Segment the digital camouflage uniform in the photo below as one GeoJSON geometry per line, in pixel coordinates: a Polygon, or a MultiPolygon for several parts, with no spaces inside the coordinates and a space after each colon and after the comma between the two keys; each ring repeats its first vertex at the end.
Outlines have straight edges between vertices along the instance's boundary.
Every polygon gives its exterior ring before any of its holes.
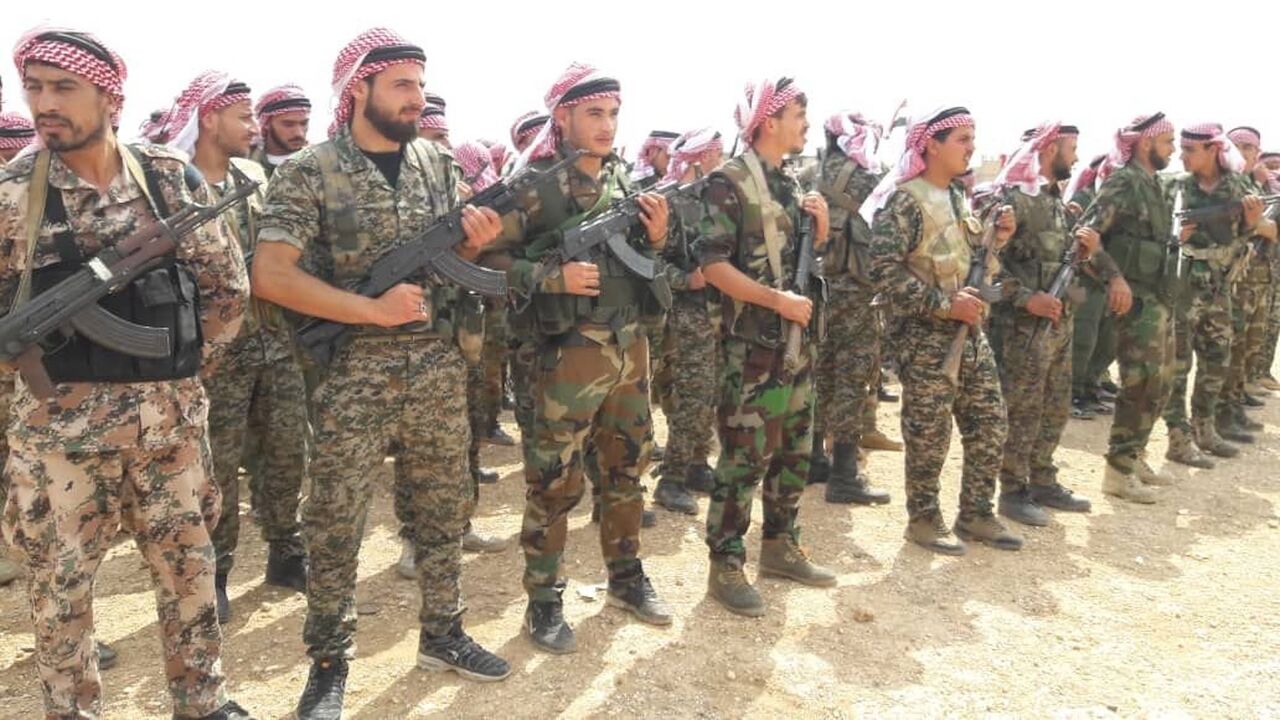
{"type": "MultiPolygon", "coordinates": [[[[1033,295],[1048,290],[1073,240],[1057,185],[1043,182],[1039,194],[1032,196],[1013,186],[1003,191],[1002,203],[1012,206],[1017,220],[1017,230],[1000,254],[1001,268],[999,276],[1008,303],[999,303],[993,312],[992,325],[999,325],[1002,344],[1000,375],[1002,392],[1007,408],[1008,429],[1000,478],[1002,492],[1018,492],[1029,485],[1052,486],[1058,483],[1053,457],[1070,414],[1072,366],[1073,300],[1063,296],[1063,314],[1056,324],[1027,312],[1026,305],[1033,295]]],[[[1084,265],[1103,288],[1118,272],[1105,252],[1100,251],[1084,265]]],[[[1079,296],[1084,291],[1078,284],[1069,293],[1079,296]]]]}
{"type": "MultiPolygon", "coordinates": [[[[466,365],[454,340],[453,317],[458,290],[430,276],[417,279],[428,291],[434,322],[387,330],[357,327],[357,337],[334,358],[313,394],[315,448],[311,466],[312,491],[303,513],[309,560],[308,613],[303,636],[313,659],[353,655],[356,625],[355,590],[358,558],[376,469],[382,465],[393,441],[399,444],[397,482],[408,486],[407,528],[413,542],[422,604],[419,619],[426,634],[447,634],[464,610],[460,594],[461,536],[474,506],[466,459],[469,436],[465,389],[466,365]]],[[[374,261],[390,249],[410,240],[458,204],[457,183],[461,172],[443,147],[417,139],[405,146],[397,187],[392,188],[377,167],[356,147],[346,127],[330,141],[305,149],[277,170],[269,190],[259,232],[260,242],[284,242],[303,252],[299,267],[321,279],[351,290],[363,278],[374,261]]]]}
{"type": "Polygon", "coordinates": [[[1127,475],[1132,473],[1140,453],[1144,452],[1156,419],[1161,416],[1168,401],[1175,361],[1172,298],[1175,293],[1170,249],[1172,210],[1158,179],[1134,162],[1116,170],[1103,183],[1079,224],[1100,232],[1105,250],[1114,260],[1133,292],[1133,305],[1130,312],[1116,319],[1117,352],[1120,368],[1120,385],[1107,455],[1108,463],[1127,475]]]}
{"type": "MultiPolygon", "coordinates": [[[[222,494],[222,512],[213,533],[218,575],[226,575],[232,568],[239,537],[240,485],[238,471],[245,447],[250,417],[260,419],[255,445],[260,462],[249,470],[257,472],[255,505],[265,541],[278,545],[290,555],[303,555],[297,512],[307,466],[307,423],[304,387],[289,333],[279,308],[254,299],[237,339],[228,349],[225,360],[202,376],[210,400],[209,437],[214,459],[214,473],[222,494]]],[[[226,213],[228,231],[246,255],[255,249],[257,221],[268,181],[261,167],[251,161],[235,159],[231,162],[251,179],[261,182],[259,192],[226,213]]],[[[211,188],[216,197],[226,191],[226,185],[211,188]]]]}
{"type": "MultiPolygon", "coordinates": [[[[10,493],[4,512],[5,534],[25,556],[35,637],[35,660],[41,679],[48,718],[99,717],[102,707],[92,605],[94,577],[118,530],[125,527],[134,538],[154,580],[168,686],[177,717],[198,717],[216,711],[227,702],[220,660],[221,636],[214,609],[214,549],[207,529],[217,524],[221,498],[213,478],[206,428],[208,401],[199,378],[129,383],[60,383],[54,399],[34,398],[22,381],[16,383],[8,428],[10,493]]],[[[242,257],[213,222],[178,243],[177,256],[196,271],[206,362],[215,362],[238,332],[249,292],[242,257]]],[[[116,175],[105,194],[67,168],[55,154],[49,177],[50,192],[60,192],[75,244],[86,258],[120,241],[154,216],[140,182],[127,170],[116,175]]],[[[0,178],[0,303],[10,308],[27,260],[27,201],[35,155],[12,162],[0,178]]],[[[143,145],[139,150],[153,169],[162,196],[157,205],[173,212],[192,202],[180,157],[165,148],[143,145]]],[[[55,228],[42,224],[31,265],[38,268],[60,261],[52,237],[55,228]]]]}
{"type": "MultiPolygon", "coordinates": [[[[807,332],[795,369],[783,369],[786,339],[781,316],[773,310],[721,296],[720,377],[717,427],[721,449],[707,519],[706,539],[713,562],[725,561],[740,568],[746,559],[745,536],[749,528],[756,487],[763,483],[763,540],[799,539],[798,504],[806,483],[812,445],[813,397],[812,370],[817,350],[807,332]]],[[[707,210],[700,226],[702,268],[725,261],[754,281],[772,288],[792,285],[799,252],[798,228],[801,217],[802,190],[794,176],[759,159],[765,188],[754,178],[746,157],[758,157],[751,149],[714,172],[703,194],[707,210]],[[766,241],[766,224],[772,217],[781,243],[777,268],[770,259],[766,241]]],[[[821,306],[815,306],[814,319],[821,314],[821,306]]]]}
{"type": "MultiPolygon", "coordinates": [[[[1226,277],[1233,259],[1241,250],[1242,240],[1237,237],[1237,228],[1222,227],[1224,232],[1211,233],[1202,226],[1183,244],[1184,266],[1180,301],[1176,307],[1174,325],[1176,361],[1170,396],[1164,414],[1165,423],[1171,428],[1190,429],[1190,424],[1213,423],[1218,403],[1227,382],[1234,333],[1232,317],[1233,291],[1226,277]],[[1193,351],[1196,365],[1196,377],[1191,399],[1191,423],[1187,421],[1186,398],[1193,351]]],[[[1192,174],[1181,174],[1165,191],[1170,200],[1180,191],[1183,196],[1183,208],[1189,210],[1238,200],[1246,194],[1245,176],[1234,173],[1224,173],[1216,187],[1208,192],[1203,190],[1192,174]]]]}
{"type": "MultiPolygon", "coordinates": [[[[517,412],[525,414],[523,449],[527,490],[521,541],[526,561],[523,584],[533,602],[557,601],[562,588],[561,567],[567,532],[567,515],[584,496],[584,459],[596,457],[601,499],[600,543],[612,582],[625,582],[643,574],[638,558],[643,497],[640,483],[653,443],[649,401],[649,351],[642,320],[656,314],[649,284],[634,277],[613,257],[595,253],[592,260],[601,269],[602,293],[596,299],[566,293],[558,265],[543,279],[534,278],[534,267],[559,246],[565,230],[606,207],[610,198],[619,199],[631,189],[624,166],[616,155],[605,158],[599,177],[590,177],[574,166],[561,170],[559,181],[528,189],[519,199],[519,229],[508,228],[490,255],[512,259],[507,281],[521,301],[508,320],[521,342],[512,360],[522,373],[531,371],[531,394],[524,397],[517,384],[517,412]]],[[[638,221],[628,237],[633,247],[648,254],[646,235],[638,221]]],[[[532,168],[545,169],[566,157],[564,145],[551,157],[530,163],[532,168]]]]}
{"type": "Polygon", "coordinates": [[[891,313],[886,334],[887,344],[897,360],[902,384],[901,426],[905,447],[907,510],[912,520],[939,514],[939,478],[950,443],[953,415],[959,428],[964,451],[959,504],[961,517],[984,517],[992,515],[992,499],[1007,433],[1006,416],[994,355],[983,330],[971,327],[960,364],[958,388],[950,383],[943,368],[959,323],[948,318],[952,294],[965,282],[977,229],[961,190],[955,184],[941,190],[918,178],[900,185],[874,219],[871,249],[871,275],[879,291],[887,296],[891,313]]]}
{"type": "Polygon", "coordinates": [[[1266,324],[1266,332],[1262,341],[1260,350],[1250,374],[1254,378],[1263,378],[1271,375],[1278,343],[1280,343],[1280,283],[1275,282],[1280,279],[1280,249],[1273,247],[1266,253],[1270,266],[1270,274],[1273,281],[1269,297],[1266,324]]]}
{"type": "Polygon", "coordinates": [[[703,210],[701,199],[679,196],[671,202],[671,230],[664,251],[669,270],[667,274],[673,294],[672,308],[667,314],[665,340],[660,352],[666,380],[659,394],[668,425],[668,438],[661,471],[665,480],[683,484],[689,469],[696,466],[705,466],[711,453],[716,414],[718,346],[717,339],[718,328],[712,324],[711,305],[718,293],[710,286],[697,290],[688,289],[688,274],[697,269],[700,243],[697,233],[703,210]]]}
{"type": "Polygon", "coordinates": [[[857,211],[879,182],[880,176],[859,166],[842,152],[829,151],[822,163],[818,188],[828,203],[832,236],[824,250],[823,273],[828,280],[829,316],[828,335],[821,343],[816,378],[815,439],[832,433],[835,443],[851,443],[856,448],[865,429],[874,429],[863,424],[869,389],[878,377],[881,355],[881,325],[878,308],[872,306],[876,291],[870,281],[868,264],[871,229],[857,211]]]}

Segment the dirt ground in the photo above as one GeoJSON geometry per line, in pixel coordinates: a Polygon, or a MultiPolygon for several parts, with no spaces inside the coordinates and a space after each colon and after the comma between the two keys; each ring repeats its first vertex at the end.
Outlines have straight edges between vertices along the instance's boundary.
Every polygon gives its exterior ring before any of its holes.
{"type": "MultiPolygon", "coordinates": [[[[415,670],[417,592],[393,570],[399,552],[387,472],[375,500],[361,556],[359,599],[364,612],[346,701],[347,718],[542,718],[555,717],[736,718],[849,717],[1280,718],[1280,517],[1279,396],[1254,415],[1268,424],[1266,438],[1211,472],[1171,466],[1181,481],[1151,507],[1114,502],[1100,492],[1108,419],[1071,422],[1058,457],[1064,481],[1095,500],[1091,515],[1058,514],[1050,528],[1024,529],[1028,546],[1016,555],[974,546],[964,558],[941,558],[903,542],[902,455],[878,452],[869,461],[872,477],[894,491],[894,503],[874,509],[826,505],[819,487],[807,490],[801,510],[805,541],[815,558],[840,572],[837,589],[811,589],[767,578],[759,583],[770,612],[757,621],[733,616],[705,597],[703,519],[659,511],[659,525],[644,534],[643,558],[657,588],[677,612],[672,628],[650,628],[603,604],[603,565],[585,504],[571,515],[566,613],[579,635],[577,655],[557,657],[537,653],[519,633],[525,602],[520,583],[522,558],[515,544],[499,555],[467,555],[463,580],[469,633],[511,661],[515,673],[502,684],[478,684],[415,670]]],[[[266,548],[248,522],[231,588],[235,617],[226,630],[224,664],[232,696],[260,718],[289,718],[309,669],[300,640],[305,598],[261,584],[266,548]]],[[[115,548],[98,575],[96,609],[100,636],[120,650],[120,665],[103,674],[108,718],[166,718],[169,714],[150,581],[131,542],[115,548]]],[[[25,592],[19,583],[0,590],[0,718],[36,718],[42,711],[25,592]]],[[[487,448],[484,460],[504,474],[498,486],[485,486],[475,524],[483,533],[517,534],[524,498],[515,450],[487,448]]],[[[961,455],[954,438],[943,479],[949,518],[954,511],[961,455]]],[[[880,425],[897,435],[897,405],[884,405],[880,425]]],[[[1150,456],[1162,459],[1166,440],[1161,423],[1150,456]]],[[[748,544],[755,555],[759,515],[748,544]]],[[[666,426],[657,414],[659,440],[666,426]]]]}

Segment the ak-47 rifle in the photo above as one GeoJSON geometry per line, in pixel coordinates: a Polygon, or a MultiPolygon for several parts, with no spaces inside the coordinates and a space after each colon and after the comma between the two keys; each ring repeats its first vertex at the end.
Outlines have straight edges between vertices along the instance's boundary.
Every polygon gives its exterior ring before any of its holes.
{"type": "MultiPolygon", "coordinates": [[[[1266,252],[1267,238],[1259,236],[1244,244],[1232,262],[1226,275],[1226,280],[1229,285],[1238,281],[1252,261],[1266,252]]],[[[1272,196],[1278,199],[1274,202],[1268,203],[1264,211],[1263,218],[1275,221],[1280,212],[1280,195],[1272,196]]]]}
{"type": "Polygon", "coordinates": [[[229,170],[234,182],[234,189],[214,203],[207,205],[191,203],[169,216],[151,222],[113,246],[103,249],[74,274],[19,306],[0,319],[0,362],[15,364],[34,396],[46,398],[54,394],[53,384],[42,362],[45,352],[41,343],[56,332],[76,332],[100,346],[139,358],[163,358],[172,354],[172,341],[168,329],[136,324],[123,319],[97,304],[99,300],[124,287],[141,275],[157,266],[176,250],[180,240],[255,192],[258,184],[233,166],[229,170]]]}
{"type": "MultiPolygon", "coordinates": [[[[793,293],[808,297],[810,281],[814,274],[814,227],[813,218],[807,213],[802,213],[798,227],[799,252],[795,276],[793,280],[793,293]]],[[[800,364],[800,353],[802,345],[804,326],[790,321],[784,321],[784,329],[786,333],[786,343],[784,357],[784,368],[789,372],[794,372],[800,364]]],[[[815,307],[814,313],[820,310],[815,307]]]]}
{"type": "MultiPolygon", "coordinates": [[[[375,261],[354,292],[366,297],[377,297],[426,269],[433,270],[466,289],[492,297],[505,297],[507,293],[506,273],[481,267],[459,257],[453,248],[465,241],[461,206],[440,218],[415,239],[386,253],[375,261]]],[[[498,182],[472,197],[467,203],[479,207],[489,207],[501,216],[516,210],[517,196],[533,187],[554,180],[563,169],[573,163],[582,152],[577,151],[544,171],[526,167],[509,179],[498,182]]],[[[298,328],[297,343],[318,363],[326,367],[351,340],[352,326],[335,321],[313,318],[298,328]]]]}
{"type": "MultiPolygon", "coordinates": [[[[980,245],[974,249],[964,287],[971,287],[977,289],[982,300],[990,304],[1000,299],[1001,291],[999,285],[987,285],[986,278],[988,257],[998,250],[995,246],[996,223],[1002,207],[1001,203],[996,203],[987,211],[980,245]]],[[[944,373],[954,388],[959,386],[959,372],[965,346],[970,336],[970,326],[964,322],[959,324],[943,366],[944,373]]]]}

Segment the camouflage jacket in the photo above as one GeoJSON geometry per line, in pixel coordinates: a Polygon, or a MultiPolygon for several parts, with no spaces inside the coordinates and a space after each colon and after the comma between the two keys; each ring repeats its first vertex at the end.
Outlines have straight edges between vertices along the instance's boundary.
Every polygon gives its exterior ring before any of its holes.
{"type": "MultiPolygon", "coordinates": [[[[301,251],[300,268],[326,282],[351,291],[358,286],[376,260],[392,249],[419,237],[432,223],[459,205],[458,182],[462,172],[445,147],[418,139],[404,146],[397,186],[393,188],[382,173],[355,144],[348,129],[344,128],[330,141],[305,148],[279,167],[269,185],[258,231],[258,242],[283,242],[301,251]],[[356,232],[346,237],[338,230],[326,202],[322,163],[317,151],[326,145],[336,150],[337,170],[349,179],[356,232]]],[[[414,280],[429,290],[437,309],[449,303],[456,289],[432,273],[424,272],[414,280]]],[[[362,328],[362,332],[382,332],[374,328],[362,328]]]]}
{"type": "MultiPolygon", "coordinates": [[[[587,219],[589,211],[596,207],[613,177],[612,201],[620,200],[633,191],[622,159],[612,154],[604,159],[599,176],[591,178],[574,164],[562,169],[557,182],[528,188],[516,199],[517,211],[506,219],[502,235],[481,256],[482,264],[507,271],[509,288],[516,298],[516,311],[509,315],[513,330],[520,335],[532,332],[534,307],[529,302],[537,295],[567,295],[559,264],[542,269],[543,261],[561,246],[564,230],[587,219]]],[[[575,334],[597,344],[619,343],[626,347],[638,336],[639,325],[638,318],[612,324],[581,321],[574,330],[575,334]]],[[[649,254],[647,235],[642,224],[637,221],[632,227],[628,237],[631,245],[643,253],[649,254]]],[[[568,156],[568,145],[562,145],[553,156],[532,162],[529,167],[539,170],[548,169],[568,156]]],[[[601,266],[603,257],[592,260],[601,266]]]]}
{"type": "MultiPolygon", "coordinates": [[[[1057,184],[1043,184],[1039,195],[1031,196],[1016,187],[1007,187],[1000,194],[1000,201],[1013,207],[1017,221],[1016,232],[1000,253],[1001,269],[998,277],[1004,289],[1004,294],[1016,308],[1024,308],[1031,295],[1048,289],[1063,260],[1064,253],[1073,245],[1073,239],[1057,184]]],[[[1103,282],[1107,282],[1119,272],[1114,262],[1103,250],[1099,250],[1081,269],[1103,282]]]]}
{"type": "MultiPolygon", "coordinates": [[[[951,321],[942,321],[950,311],[951,298],[937,286],[918,277],[912,272],[907,263],[908,256],[924,241],[924,218],[918,202],[905,190],[899,189],[891,194],[885,206],[875,214],[870,249],[870,276],[877,290],[888,299],[892,316],[900,321],[910,319],[931,323],[946,322],[948,328],[955,326],[951,321]]],[[[971,217],[962,186],[953,183],[948,189],[953,209],[959,207],[965,217],[971,217]]]]}
{"type": "Polygon", "coordinates": [[[860,207],[878,184],[884,173],[874,173],[859,166],[842,152],[829,150],[821,165],[819,184],[816,189],[824,195],[830,211],[831,237],[823,252],[823,275],[831,280],[834,288],[850,287],[855,283],[869,285],[868,251],[871,240],[871,228],[859,213],[860,207]],[[843,172],[849,173],[842,187],[837,187],[840,177],[843,172]]]}
{"type": "Polygon", "coordinates": [[[673,290],[684,291],[688,290],[688,275],[698,268],[698,255],[700,244],[699,225],[705,212],[704,206],[700,198],[679,195],[670,204],[670,216],[668,237],[662,254],[663,270],[667,277],[668,283],[673,290]]]}
{"type": "MultiPolygon", "coordinates": [[[[1275,243],[1269,242],[1264,238],[1256,235],[1249,239],[1251,243],[1255,243],[1259,251],[1252,253],[1243,281],[1254,284],[1265,284],[1272,282],[1272,273],[1273,257],[1276,253],[1275,243]]],[[[1247,194],[1253,194],[1261,196],[1267,194],[1267,189],[1263,187],[1250,175],[1246,175],[1247,194]]]]}
{"type": "MultiPolygon", "coordinates": [[[[40,452],[99,452],[140,447],[152,449],[191,441],[206,425],[208,402],[199,377],[140,383],[64,383],[56,386],[56,397],[43,401],[32,396],[22,382],[17,383],[9,426],[9,442],[24,444],[40,452]]],[[[248,294],[248,281],[242,258],[225,235],[222,224],[215,222],[195,231],[178,245],[178,257],[191,265],[199,281],[205,361],[214,363],[239,332],[248,294]]],[[[72,172],[55,153],[51,165],[49,186],[61,192],[75,241],[86,258],[123,239],[154,217],[142,188],[126,170],[117,174],[104,194],[72,172]]],[[[10,308],[27,262],[27,201],[35,153],[10,163],[0,174],[0,303],[10,308]]],[[[183,157],[160,146],[140,145],[139,150],[152,161],[168,211],[175,212],[195,199],[185,183],[183,157]]],[[[42,224],[30,266],[40,268],[60,261],[52,239],[54,227],[42,224]]],[[[197,189],[201,201],[208,201],[206,186],[197,189]]]]}
{"type": "MultiPolygon", "coordinates": [[[[778,221],[784,243],[780,254],[782,278],[777,277],[770,264],[764,236],[761,208],[751,205],[745,186],[750,180],[744,155],[732,159],[711,175],[703,194],[706,211],[699,225],[699,259],[703,268],[721,262],[727,262],[751,279],[770,288],[788,287],[794,279],[799,249],[797,229],[803,212],[801,205],[803,192],[797,180],[784,168],[770,166],[765,160],[760,160],[769,196],[781,206],[782,214],[778,221]]],[[[780,331],[779,316],[771,310],[736,300],[725,294],[722,299],[723,334],[774,344],[780,331]]]]}
{"type": "Polygon", "coordinates": [[[1135,292],[1154,293],[1166,292],[1172,224],[1172,209],[1159,176],[1148,173],[1135,162],[1113,171],[1100,186],[1094,199],[1076,227],[1088,226],[1101,234],[1103,247],[1113,259],[1135,292]]]}

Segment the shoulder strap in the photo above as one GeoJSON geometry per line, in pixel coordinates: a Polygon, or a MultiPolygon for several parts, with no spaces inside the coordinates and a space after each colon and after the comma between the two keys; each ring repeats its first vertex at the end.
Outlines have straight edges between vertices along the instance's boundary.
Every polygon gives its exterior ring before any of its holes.
{"type": "Polygon", "coordinates": [[[557,229],[565,230],[578,225],[603,211],[612,202],[613,196],[619,187],[620,182],[620,173],[615,171],[610,173],[595,204],[590,208],[567,219],[557,229]]]}
{"type": "Polygon", "coordinates": [[[33,172],[28,185],[28,197],[26,219],[26,254],[18,289],[11,303],[10,312],[26,302],[30,293],[35,251],[44,217],[49,187],[49,179],[52,156],[52,152],[47,149],[43,149],[38,152],[34,163],[33,172]]]}
{"type": "MultiPolygon", "coordinates": [[[[433,160],[432,153],[427,150],[427,141],[415,140],[408,144],[409,151],[413,154],[421,168],[421,172],[424,177],[430,198],[435,198],[440,194],[431,192],[431,190],[444,190],[442,182],[437,176],[433,160]]],[[[432,206],[433,213],[437,218],[444,214],[449,208],[432,206]]]]}
{"type": "Polygon", "coordinates": [[[348,176],[341,171],[336,148],[330,143],[323,143],[315,147],[315,154],[321,173],[323,202],[326,214],[336,235],[336,247],[345,250],[354,250],[359,247],[354,190],[348,176]]]}
{"type": "Polygon", "coordinates": [[[126,144],[121,153],[122,162],[126,170],[139,185],[157,219],[166,218],[170,213],[167,204],[160,189],[158,178],[150,158],[142,154],[135,146],[126,144]]]}
{"type": "Polygon", "coordinates": [[[824,180],[819,184],[819,191],[828,198],[830,202],[852,214],[858,213],[860,209],[860,204],[856,203],[848,191],[848,185],[855,168],[855,163],[850,161],[845,163],[833,182],[829,183],[824,180]]]}
{"type": "Polygon", "coordinates": [[[760,160],[753,151],[749,150],[742,155],[760,201],[763,229],[768,261],[777,286],[781,289],[787,281],[783,273],[782,252],[786,241],[778,229],[778,216],[783,211],[769,191],[760,160]]]}

